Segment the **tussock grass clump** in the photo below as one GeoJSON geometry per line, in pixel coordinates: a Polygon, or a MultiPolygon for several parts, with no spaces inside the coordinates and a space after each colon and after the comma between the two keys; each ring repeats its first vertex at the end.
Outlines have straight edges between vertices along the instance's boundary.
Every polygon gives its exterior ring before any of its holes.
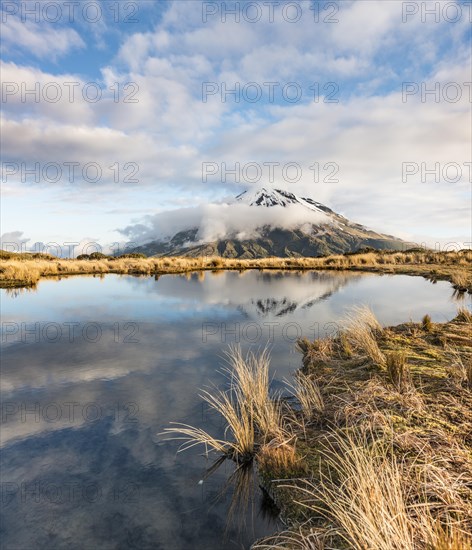
{"type": "Polygon", "coordinates": [[[311,341],[306,338],[302,338],[297,341],[297,346],[299,351],[303,353],[309,352],[321,360],[331,357],[333,350],[333,343],[332,339],[328,338],[319,338],[311,341]]]}
{"type": "Polygon", "coordinates": [[[308,422],[320,417],[324,411],[325,405],[322,393],[319,384],[313,375],[305,375],[302,371],[298,371],[294,376],[295,380],[293,384],[288,384],[301,407],[302,412],[304,417],[308,422]]]}
{"type": "Polygon", "coordinates": [[[244,358],[240,346],[231,346],[227,354],[229,368],[225,369],[231,379],[231,385],[240,403],[244,403],[249,408],[254,427],[260,439],[265,442],[275,439],[282,442],[288,438],[283,423],[282,401],[278,395],[270,396],[269,390],[270,380],[269,375],[270,359],[268,349],[263,350],[259,355],[249,351],[244,358]]]}
{"type": "Polygon", "coordinates": [[[350,342],[349,344],[349,340],[344,332],[341,332],[339,336],[339,345],[341,354],[343,357],[350,358],[353,356],[353,352],[350,342]]]}
{"type": "Polygon", "coordinates": [[[465,368],[472,358],[472,344],[468,321],[455,318],[446,324],[436,323],[430,333],[421,329],[421,323],[408,323],[380,330],[373,321],[366,321],[386,362],[385,369],[371,369],[371,362],[360,361],[365,352],[353,346],[353,356],[349,358],[342,351],[341,334],[333,340],[333,353],[321,364],[308,363],[302,370],[305,375],[314,377],[322,390],[324,408],[320,423],[299,424],[297,445],[304,458],[305,474],[289,482],[279,481],[277,486],[282,498],[290,495],[292,506],[284,515],[291,529],[279,535],[259,542],[256,548],[304,548],[374,550],[471,550],[472,516],[472,396],[465,368]]]}
{"type": "Polygon", "coordinates": [[[472,536],[460,529],[460,526],[453,526],[444,528],[440,525],[436,525],[436,529],[433,525],[430,528],[431,533],[426,548],[429,550],[472,550],[472,536]]]}
{"type": "Polygon", "coordinates": [[[421,323],[423,331],[430,332],[432,329],[432,321],[430,315],[426,314],[422,319],[422,323],[421,323]]]}
{"type": "Polygon", "coordinates": [[[302,479],[293,484],[282,486],[294,490],[296,502],[307,509],[318,521],[306,522],[304,527],[287,531],[259,542],[254,548],[293,548],[326,550],[336,548],[365,550],[471,550],[472,541],[464,523],[444,504],[432,502],[427,493],[428,486],[420,483],[414,472],[414,466],[398,461],[391,446],[375,438],[374,433],[336,431],[328,433],[321,452],[324,468],[316,480],[302,479]],[[432,509],[443,513],[441,521],[432,514],[432,509]]]}
{"type": "Polygon", "coordinates": [[[221,390],[217,390],[215,394],[203,392],[201,397],[209,404],[210,408],[220,413],[226,422],[225,440],[215,438],[202,429],[180,423],[174,423],[174,427],[164,429],[164,434],[176,434],[171,439],[183,441],[180,451],[187,450],[197,445],[203,445],[207,455],[212,451],[225,455],[239,463],[243,463],[251,460],[254,454],[255,442],[254,426],[249,407],[244,403],[238,401],[239,395],[234,396],[221,390]]]}
{"type": "Polygon", "coordinates": [[[468,388],[472,389],[472,355],[464,358],[459,351],[455,348],[450,346],[446,346],[447,351],[450,353],[451,359],[451,375],[454,380],[459,384],[463,384],[468,388]]]}
{"type": "Polygon", "coordinates": [[[456,318],[457,321],[465,323],[472,324],[472,312],[466,308],[459,308],[457,317],[456,318]]]}
{"type": "Polygon", "coordinates": [[[391,383],[399,392],[403,392],[410,388],[412,383],[410,370],[406,360],[406,354],[402,351],[394,351],[386,353],[386,363],[387,375],[391,383]]]}
{"type": "Polygon", "coordinates": [[[333,537],[329,536],[326,532],[312,528],[308,530],[301,528],[285,531],[274,536],[268,537],[258,542],[252,546],[253,550],[287,549],[296,550],[327,550],[330,548],[335,548],[331,543],[333,537]]]}
{"type": "Polygon", "coordinates": [[[214,268],[220,268],[224,266],[224,260],[221,258],[217,257],[217,258],[212,259],[210,263],[210,266],[214,268]]]}
{"type": "Polygon", "coordinates": [[[464,270],[459,270],[452,273],[451,277],[451,281],[453,285],[458,291],[465,292],[471,285],[471,273],[464,270]]]}
{"type": "Polygon", "coordinates": [[[347,317],[347,319],[356,325],[358,324],[362,324],[370,328],[374,332],[378,334],[382,332],[383,329],[381,325],[372,310],[368,306],[364,305],[362,306],[356,306],[351,308],[350,312],[347,317]]]}
{"type": "Polygon", "coordinates": [[[343,332],[348,343],[354,350],[365,353],[372,361],[376,365],[383,368],[386,366],[386,358],[378,346],[377,339],[382,332],[382,328],[371,309],[366,306],[353,308],[347,315],[344,321],[345,328],[343,332]]]}
{"type": "MultiPolygon", "coordinates": [[[[203,399],[217,412],[224,418],[227,425],[224,435],[231,434],[231,440],[225,442],[225,452],[233,459],[237,462],[246,462],[252,459],[255,448],[255,429],[250,404],[243,401],[237,388],[232,387],[235,391],[226,393],[220,390],[213,394],[205,391],[202,395],[203,399]]],[[[219,444],[213,448],[220,452],[223,450],[219,444]]],[[[198,437],[195,442],[200,443],[198,437]]]]}
{"type": "Polygon", "coordinates": [[[332,435],[331,442],[321,451],[329,473],[323,475],[319,484],[307,481],[299,488],[300,494],[299,503],[312,511],[325,517],[337,527],[338,534],[350,547],[359,550],[371,549],[384,550],[413,550],[414,528],[409,516],[402,478],[401,467],[385,448],[372,446],[365,437],[336,434],[332,435]]]}
{"type": "Polygon", "coordinates": [[[323,364],[332,357],[334,349],[333,346],[333,340],[330,338],[319,338],[311,341],[306,338],[300,338],[296,344],[296,349],[303,354],[303,362],[304,366],[323,364]]]}
{"type": "Polygon", "coordinates": [[[298,455],[295,445],[290,442],[284,442],[280,443],[275,440],[266,444],[262,445],[257,454],[257,462],[260,470],[267,473],[268,472],[272,478],[287,478],[304,475],[303,458],[298,455]]]}
{"type": "Polygon", "coordinates": [[[244,358],[239,346],[234,346],[227,354],[229,367],[224,370],[230,382],[229,390],[216,389],[212,392],[204,391],[201,396],[211,408],[222,416],[226,423],[225,440],[215,439],[204,430],[184,424],[176,424],[170,428],[165,428],[163,433],[172,435],[171,439],[184,440],[181,450],[186,450],[196,445],[203,445],[207,454],[210,450],[223,454],[239,463],[250,462],[262,446],[266,446],[266,455],[269,448],[276,449],[284,448],[284,453],[293,437],[285,424],[280,396],[269,396],[269,355],[266,349],[259,355],[249,352],[244,358]]]}

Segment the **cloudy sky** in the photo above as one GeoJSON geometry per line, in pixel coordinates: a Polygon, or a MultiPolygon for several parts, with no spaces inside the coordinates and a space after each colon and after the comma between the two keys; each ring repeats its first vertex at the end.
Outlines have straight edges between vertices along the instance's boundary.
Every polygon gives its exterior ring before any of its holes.
{"type": "Polygon", "coordinates": [[[426,243],[471,242],[471,132],[472,124],[471,5],[466,2],[404,2],[393,0],[240,2],[142,1],[128,2],[2,2],[2,242],[59,243],[97,241],[104,245],[125,240],[123,229],[158,219],[161,212],[177,209],[176,216],[192,218],[189,208],[205,203],[225,200],[249,187],[276,186],[321,201],[350,219],[387,233],[426,243]]]}

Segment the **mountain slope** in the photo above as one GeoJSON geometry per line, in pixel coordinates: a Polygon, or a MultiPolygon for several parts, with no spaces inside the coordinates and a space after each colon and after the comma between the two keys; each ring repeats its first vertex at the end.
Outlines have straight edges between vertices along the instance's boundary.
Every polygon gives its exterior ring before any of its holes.
{"type": "Polygon", "coordinates": [[[238,205],[245,205],[249,210],[252,219],[263,219],[267,209],[272,209],[274,222],[269,225],[262,222],[253,236],[245,237],[243,232],[227,234],[222,238],[203,243],[199,238],[199,227],[194,227],[178,232],[171,238],[164,241],[156,240],[137,247],[132,251],[158,256],[218,256],[230,258],[257,258],[271,256],[285,257],[314,256],[352,252],[365,247],[371,247],[377,249],[403,249],[413,245],[392,236],[372,231],[361,225],[350,221],[324,205],[309,198],[303,198],[284,190],[262,188],[252,193],[245,191],[237,197],[225,212],[225,216],[232,216],[231,205],[235,214],[238,205]],[[293,215],[301,217],[297,227],[283,227],[289,214],[293,215]]]}

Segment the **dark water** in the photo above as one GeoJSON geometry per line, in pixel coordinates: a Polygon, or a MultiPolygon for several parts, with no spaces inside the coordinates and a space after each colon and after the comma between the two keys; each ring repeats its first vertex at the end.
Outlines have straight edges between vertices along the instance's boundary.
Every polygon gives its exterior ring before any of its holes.
{"type": "Polygon", "coordinates": [[[1,549],[201,549],[248,548],[252,541],[279,528],[273,509],[250,476],[231,480],[232,464],[226,463],[202,482],[210,463],[198,449],[177,454],[179,443],[157,435],[173,420],[203,427],[214,435],[222,435],[221,421],[202,406],[198,389],[223,384],[222,354],[229,344],[239,341],[244,348],[271,346],[275,388],[299,366],[300,357],[293,348],[296,337],[331,334],[348,306],[369,303],[383,324],[392,324],[430,314],[435,322],[452,318],[457,308],[448,283],[431,284],[422,278],[334,273],[269,273],[255,272],[137,278],[128,276],[86,277],[42,281],[35,292],[2,292],[1,467],[1,549]]]}

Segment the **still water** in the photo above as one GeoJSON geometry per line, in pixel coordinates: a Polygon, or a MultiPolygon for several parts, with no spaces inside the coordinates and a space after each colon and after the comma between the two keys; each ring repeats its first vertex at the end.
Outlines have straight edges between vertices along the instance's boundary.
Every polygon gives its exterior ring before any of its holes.
{"type": "Polygon", "coordinates": [[[123,276],[85,277],[41,281],[36,291],[1,291],[2,314],[1,423],[1,549],[205,549],[248,548],[254,540],[279,529],[276,510],[257,486],[257,479],[231,478],[234,468],[227,462],[206,478],[205,470],[213,464],[196,449],[178,454],[179,441],[168,441],[159,433],[174,420],[202,427],[217,437],[223,435],[220,419],[205,409],[198,390],[226,383],[220,371],[228,345],[239,342],[243,348],[271,348],[274,389],[282,387],[283,379],[300,366],[300,356],[295,350],[295,338],[331,335],[348,307],[368,303],[383,325],[419,319],[428,312],[435,322],[453,318],[457,308],[449,283],[432,284],[418,277],[322,272],[289,273],[249,271],[166,276],[160,278],[123,276]]]}

